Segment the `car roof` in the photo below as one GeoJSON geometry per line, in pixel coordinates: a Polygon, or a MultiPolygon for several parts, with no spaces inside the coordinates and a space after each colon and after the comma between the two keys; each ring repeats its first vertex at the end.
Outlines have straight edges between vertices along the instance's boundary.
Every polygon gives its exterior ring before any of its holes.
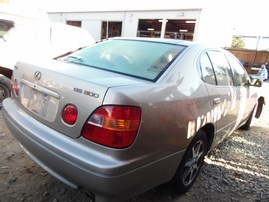
{"type": "Polygon", "coordinates": [[[115,38],[110,38],[111,41],[111,39],[114,40],[119,40],[119,39],[123,40],[127,40],[142,41],[156,42],[165,43],[180,45],[187,46],[192,46],[198,44],[195,42],[189,41],[176,39],[160,38],[156,38],[140,37],[113,37],[115,38]]]}
{"type": "Polygon", "coordinates": [[[151,42],[163,43],[170,44],[178,45],[182,46],[186,46],[186,47],[185,51],[189,51],[189,50],[197,52],[197,53],[206,50],[217,50],[233,56],[234,56],[233,54],[221,47],[215,46],[211,44],[208,44],[190,41],[177,39],[160,38],[156,38],[138,37],[113,37],[108,39],[109,40],[129,40],[151,42]]]}
{"type": "MultiPolygon", "coordinates": [[[[212,44],[207,44],[191,41],[177,39],[159,38],[140,37],[113,37],[106,40],[130,40],[139,41],[164,43],[178,45],[185,46],[189,49],[190,47],[193,51],[193,49],[200,51],[198,50],[207,50],[211,49],[216,50],[223,51],[227,53],[229,51],[227,51],[221,47],[210,45],[212,44]]],[[[229,52],[228,54],[230,54],[229,52]]]]}

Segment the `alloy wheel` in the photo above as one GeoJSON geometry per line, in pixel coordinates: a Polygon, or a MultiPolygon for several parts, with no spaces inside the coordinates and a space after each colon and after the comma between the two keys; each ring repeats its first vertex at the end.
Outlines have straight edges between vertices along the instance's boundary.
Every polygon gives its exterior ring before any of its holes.
{"type": "Polygon", "coordinates": [[[196,177],[203,162],[204,150],[205,150],[203,141],[198,141],[192,148],[190,153],[184,166],[183,171],[183,184],[186,186],[190,185],[196,177]]]}

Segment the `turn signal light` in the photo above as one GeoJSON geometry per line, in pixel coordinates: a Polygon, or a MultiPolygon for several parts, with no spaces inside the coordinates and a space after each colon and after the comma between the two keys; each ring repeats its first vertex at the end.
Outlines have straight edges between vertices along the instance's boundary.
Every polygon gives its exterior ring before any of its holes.
{"type": "Polygon", "coordinates": [[[129,147],[133,143],[135,139],[140,125],[141,117],[141,110],[139,107],[121,106],[104,106],[97,109],[90,117],[87,122],[84,126],[82,130],[82,136],[87,139],[96,143],[106,146],[114,148],[125,148],[129,147]]]}

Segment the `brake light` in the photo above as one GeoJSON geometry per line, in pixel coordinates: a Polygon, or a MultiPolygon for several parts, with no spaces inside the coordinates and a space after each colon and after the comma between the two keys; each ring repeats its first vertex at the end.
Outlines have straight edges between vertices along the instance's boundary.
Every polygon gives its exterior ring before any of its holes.
{"type": "Polygon", "coordinates": [[[67,105],[64,109],[62,113],[62,118],[64,122],[70,125],[74,125],[78,117],[78,111],[76,107],[77,106],[71,105],[67,105]]]}
{"type": "Polygon", "coordinates": [[[87,122],[84,126],[82,130],[82,136],[87,139],[96,143],[104,145],[109,147],[116,148],[126,148],[130,146],[134,141],[136,137],[139,127],[141,119],[141,109],[137,107],[119,106],[104,106],[97,109],[90,117],[87,122]]]}

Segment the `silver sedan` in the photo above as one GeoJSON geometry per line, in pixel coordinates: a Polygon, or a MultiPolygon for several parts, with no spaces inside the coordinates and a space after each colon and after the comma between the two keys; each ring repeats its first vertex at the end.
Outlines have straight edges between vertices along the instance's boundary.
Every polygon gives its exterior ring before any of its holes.
{"type": "Polygon", "coordinates": [[[29,156],[49,173],[65,183],[75,188],[83,187],[91,192],[96,201],[117,201],[126,199],[166,182],[171,182],[175,191],[180,194],[185,193],[193,184],[202,166],[205,155],[213,148],[238,128],[249,129],[253,115],[259,117],[265,99],[256,92],[262,81],[250,78],[238,60],[231,54],[223,49],[180,40],[137,38],[113,38],[50,61],[18,62],[14,69],[12,83],[12,96],[3,101],[3,113],[7,126],[29,156]]]}

